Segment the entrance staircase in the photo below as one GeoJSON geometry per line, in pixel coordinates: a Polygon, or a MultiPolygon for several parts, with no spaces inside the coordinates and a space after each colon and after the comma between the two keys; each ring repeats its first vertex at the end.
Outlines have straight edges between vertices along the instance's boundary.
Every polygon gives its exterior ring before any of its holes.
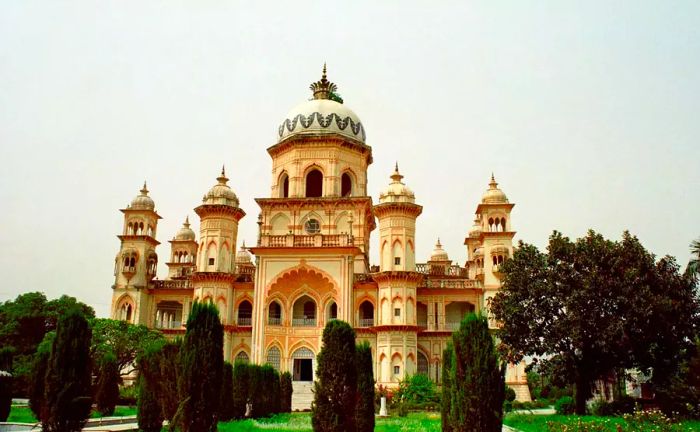
{"type": "Polygon", "coordinates": [[[313,382],[297,381],[293,381],[292,384],[293,388],[292,399],[292,411],[300,410],[298,411],[310,410],[313,399],[313,382]]]}

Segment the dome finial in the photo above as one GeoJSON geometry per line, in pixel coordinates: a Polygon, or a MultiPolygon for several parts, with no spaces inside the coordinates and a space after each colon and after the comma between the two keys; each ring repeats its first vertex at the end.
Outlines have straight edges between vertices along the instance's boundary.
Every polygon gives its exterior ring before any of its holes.
{"type": "Polygon", "coordinates": [[[398,162],[396,162],[395,165],[395,170],[393,174],[390,177],[394,183],[400,183],[403,177],[400,173],[398,167],[398,162]]]}
{"type": "Polygon", "coordinates": [[[219,177],[217,177],[217,181],[221,184],[225,184],[224,185],[228,182],[229,179],[226,177],[225,170],[225,165],[222,165],[222,168],[221,173],[219,177]]]}
{"type": "Polygon", "coordinates": [[[189,220],[189,216],[187,214],[186,219],[183,225],[185,228],[189,228],[190,226],[189,220]]]}
{"type": "Polygon", "coordinates": [[[142,189],[140,191],[142,196],[147,196],[148,192],[149,192],[147,188],[146,180],[144,180],[144,183],[142,189]]]}
{"type": "Polygon", "coordinates": [[[321,80],[315,82],[310,85],[310,89],[312,90],[314,99],[330,99],[330,94],[337,90],[337,86],[327,80],[327,71],[326,64],[324,61],[324,67],[323,67],[321,80]]]}
{"type": "Polygon", "coordinates": [[[440,248],[442,247],[439,236],[437,239],[436,248],[440,248]]]}
{"type": "Polygon", "coordinates": [[[244,250],[246,249],[245,240],[242,241],[242,247],[240,247],[244,250]]]}
{"type": "Polygon", "coordinates": [[[498,184],[495,179],[493,172],[492,172],[490,181],[489,185],[491,189],[496,189],[498,185],[498,184]]]}

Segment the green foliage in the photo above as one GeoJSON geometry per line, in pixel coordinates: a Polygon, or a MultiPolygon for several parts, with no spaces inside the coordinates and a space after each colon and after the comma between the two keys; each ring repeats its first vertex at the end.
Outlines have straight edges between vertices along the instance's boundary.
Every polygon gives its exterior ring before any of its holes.
{"type": "Polygon", "coordinates": [[[592,413],[599,416],[612,416],[626,414],[631,414],[635,411],[636,401],[632,396],[623,395],[616,400],[609,402],[602,400],[596,400],[593,404],[591,408],[592,413]]]}
{"type": "Polygon", "coordinates": [[[442,384],[441,407],[441,427],[443,432],[452,432],[453,429],[449,420],[451,410],[452,396],[452,388],[451,373],[450,373],[454,359],[454,349],[450,341],[443,352],[442,361],[442,384]]]}
{"type": "Polygon", "coordinates": [[[43,430],[50,432],[66,432],[81,431],[90,413],[92,403],[91,392],[91,373],[92,367],[90,353],[91,330],[88,322],[83,313],[80,309],[76,308],[68,311],[59,319],[46,370],[44,389],[44,399],[42,403],[41,416],[43,430]]]}
{"type": "Polygon", "coordinates": [[[179,405],[179,398],[177,385],[179,372],[178,357],[182,340],[178,338],[174,341],[170,341],[164,344],[161,349],[162,353],[160,359],[160,363],[159,398],[162,409],[163,417],[170,422],[174,417],[179,405]]]}
{"type": "Polygon", "coordinates": [[[95,402],[99,413],[104,416],[112,416],[119,398],[119,384],[121,379],[119,373],[115,355],[107,355],[102,360],[100,367],[95,398],[95,402]]]}
{"type": "Polygon", "coordinates": [[[14,349],[10,347],[2,347],[0,350],[0,422],[5,422],[9,416],[12,400],[13,378],[11,371],[12,365],[12,358],[14,349]]]}
{"type": "Polygon", "coordinates": [[[160,364],[162,353],[157,347],[151,347],[141,354],[138,358],[139,375],[138,382],[138,394],[137,417],[140,430],[147,432],[158,432],[162,429],[163,418],[162,409],[159,399],[160,364]]]}
{"type": "Polygon", "coordinates": [[[219,319],[217,308],[213,305],[195,302],[188,318],[186,332],[179,356],[180,366],[180,376],[178,382],[178,389],[182,406],[182,428],[189,432],[207,432],[215,430],[217,422],[218,401],[220,397],[221,383],[221,378],[223,367],[223,327],[219,319]]]}
{"type": "MultiPolygon", "coordinates": [[[[234,363],[233,376],[233,417],[237,419],[243,419],[246,412],[246,405],[249,399],[250,390],[251,372],[250,365],[246,362],[241,362],[239,361],[234,363]]],[[[291,410],[291,397],[290,399],[290,412],[291,410]]]]}
{"type": "Polygon", "coordinates": [[[132,406],[137,404],[138,394],[138,385],[130,385],[128,386],[124,386],[120,387],[119,392],[119,398],[118,405],[128,405],[132,406]]]}
{"type": "Polygon", "coordinates": [[[234,418],[233,408],[234,410],[233,397],[233,367],[229,362],[224,362],[222,374],[222,378],[218,417],[219,421],[228,421],[234,418]]]}
{"type": "Polygon", "coordinates": [[[322,339],[323,346],[317,357],[317,380],[315,384],[314,400],[312,404],[312,425],[315,432],[343,432],[355,430],[355,415],[357,384],[357,373],[355,363],[355,332],[349,324],[340,320],[330,320],[324,329],[322,339]]]}
{"type": "Polygon", "coordinates": [[[36,354],[34,355],[29,382],[29,405],[33,413],[36,418],[41,418],[41,413],[44,405],[45,381],[46,371],[48,367],[49,359],[51,353],[51,349],[56,333],[53,331],[46,334],[44,338],[37,348],[36,354]]]}
{"type": "Polygon", "coordinates": [[[125,321],[108,319],[92,319],[93,330],[92,351],[94,358],[99,359],[107,355],[115,355],[119,372],[123,376],[133,372],[132,366],[139,363],[134,361],[144,350],[152,345],[162,345],[165,341],[164,337],[160,331],[149,328],[143,325],[135,325],[125,321]]]}
{"type": "Polygon", "coordinates": [[[421,374],[417,374],[412,376],[408,376],[399,383],[399,387],[395,395],[395,397],[402,402],[412,404],[435,403],[438,397],[436,391],[436,385],[425,375],[421,374]]]}
{"type": "Polygon", "coordinates": [[[356,428],[357,432],[370,432],[374,431],[375,425],[374,407],[375,391],[371,350],[370,346],[366,341],[356,346],[357,395],[358,397],[355,414],[356,428]]]}
{"type": "Polygon", "coordinates": [[[505,400],[511,402],[513,402],[516,398],[516,394],[514,390],[509,386],[506,386],[505,389],[505,400]]]}
{"type": "Polygon", "coordinates": [[[292,378],[291,374],[289,372],[285,372],[280,375],[280,413],[291,413],[293,391],[292,378]]]}
{"type": "Polygon", "coordinates": [[[564,415],[573,414],[575,411],[576,406],[573,398],[569,396],[565,396],[556,401],[555,405],[555,409],[556,413],[564,415]]]}
{"type": "Polygon", "coordinates": [[[450,371],[451,387],[451,408],[449,418],[451,429],[456,432],[478,431],[491,432],[502,431],[503,406],[505,391],[505,364],[501,367],[495,348],[493,338],[489,331],[486,317],[472,313],[467,315],[463,320],[458,331],[453,334],[454,357],[450,371]]]}
{"type": "Polygon", "coordinates": [[[669,379],[688,355],[700,320],[700,308],[693,281],[679,273],[679,267],[670,256],[657,260],[635,238],[625,231],[621,241],[613,242],[590,230],[587,236],[573,242],[556,231],[550,238],[547,253],[542,253],[535,247],[521,242],[512,257],[503,264],[503,286],[492,302],[494,317],[504,323],[498,335],[509,360],[517,360],[526,355],[533,356],[554,376],[576,386],[576,409],[579,414],[584,413],[593,382],[625,369],[637,368],[644,372],[653,371],[652,382],[658,386],[669,379]]]}

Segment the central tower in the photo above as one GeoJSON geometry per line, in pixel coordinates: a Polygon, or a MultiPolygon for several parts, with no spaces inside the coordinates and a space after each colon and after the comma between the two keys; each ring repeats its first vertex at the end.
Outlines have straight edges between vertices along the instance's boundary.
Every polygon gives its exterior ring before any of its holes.
{"type": "Polygon", "coordinates": [[[270,363],[278,369],[292,373],[296,391],[305,391],[299,386],[313,381],[315,356],[320,352],[322,331],[328,321],[336,318],[351,322],[354,318],[353,282],[355,273],[368,273],[369,235],[375,227],[372,200],[367,194],[367,168],[372,162],[372,150],[365,142],[365,130],[358,116],[346,106],[336,92],[337,86],[327,80],[325,64],[321,79],[311,84],[313,98],[293,108],[279,126],[277,143],[267,149],[272,159],[271,197],[255,199],[260,207],[258,244],[251,249],[257,260],[253,311],[252,360],[257,363],[270,363]]]}

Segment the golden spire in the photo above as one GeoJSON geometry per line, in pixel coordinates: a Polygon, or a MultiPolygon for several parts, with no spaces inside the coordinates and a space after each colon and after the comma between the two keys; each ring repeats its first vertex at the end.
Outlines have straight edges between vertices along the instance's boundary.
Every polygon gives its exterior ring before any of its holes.
{"type": "Polygon", "coordinates": [[[140,191],[142,196],[147,196],[148,192],[146,181],[144,179],[144,183],[142,189],[140,191]]]}
{"type": "Polygon", "coordinates": [[[495,179],[493,172],[492,171],[491,177],[490,184],[489,182],[490,189],[496,189],[498,185],[498,184],[495,179]]]}
{"type": "Polygon", "coordinates": [[[398,162],[396,162],[395,165],[395,170],[393,174],[389,177],[395,182],[401,182],[401,181],[404,176],[400,174],[398,166],[398,162]]]}
{"type": "Polygon", "coordinates": [[[190,217],[186,216],[186,219],[183,225],[185,228],[189,228],[190,227],[189,218],[190,217]]]}
{"type": "Polygon", "coordinates": [[[222,165],[222,168],[221,173],[219,177],[217,177],[217,181],[221,184],[223,184],[225,185],[229,179],[226,177],[225,170],[225,165],[222,165]]]}
{"type": "Polygon", "coordinates": [[[327,80],[327,72],[326,63],[324,63],[321,80],[315,82],[310,85],[310,89],[312,90],[314,99],[330,99],[330,93],[337,91],[337,86],[327,80]]]}

